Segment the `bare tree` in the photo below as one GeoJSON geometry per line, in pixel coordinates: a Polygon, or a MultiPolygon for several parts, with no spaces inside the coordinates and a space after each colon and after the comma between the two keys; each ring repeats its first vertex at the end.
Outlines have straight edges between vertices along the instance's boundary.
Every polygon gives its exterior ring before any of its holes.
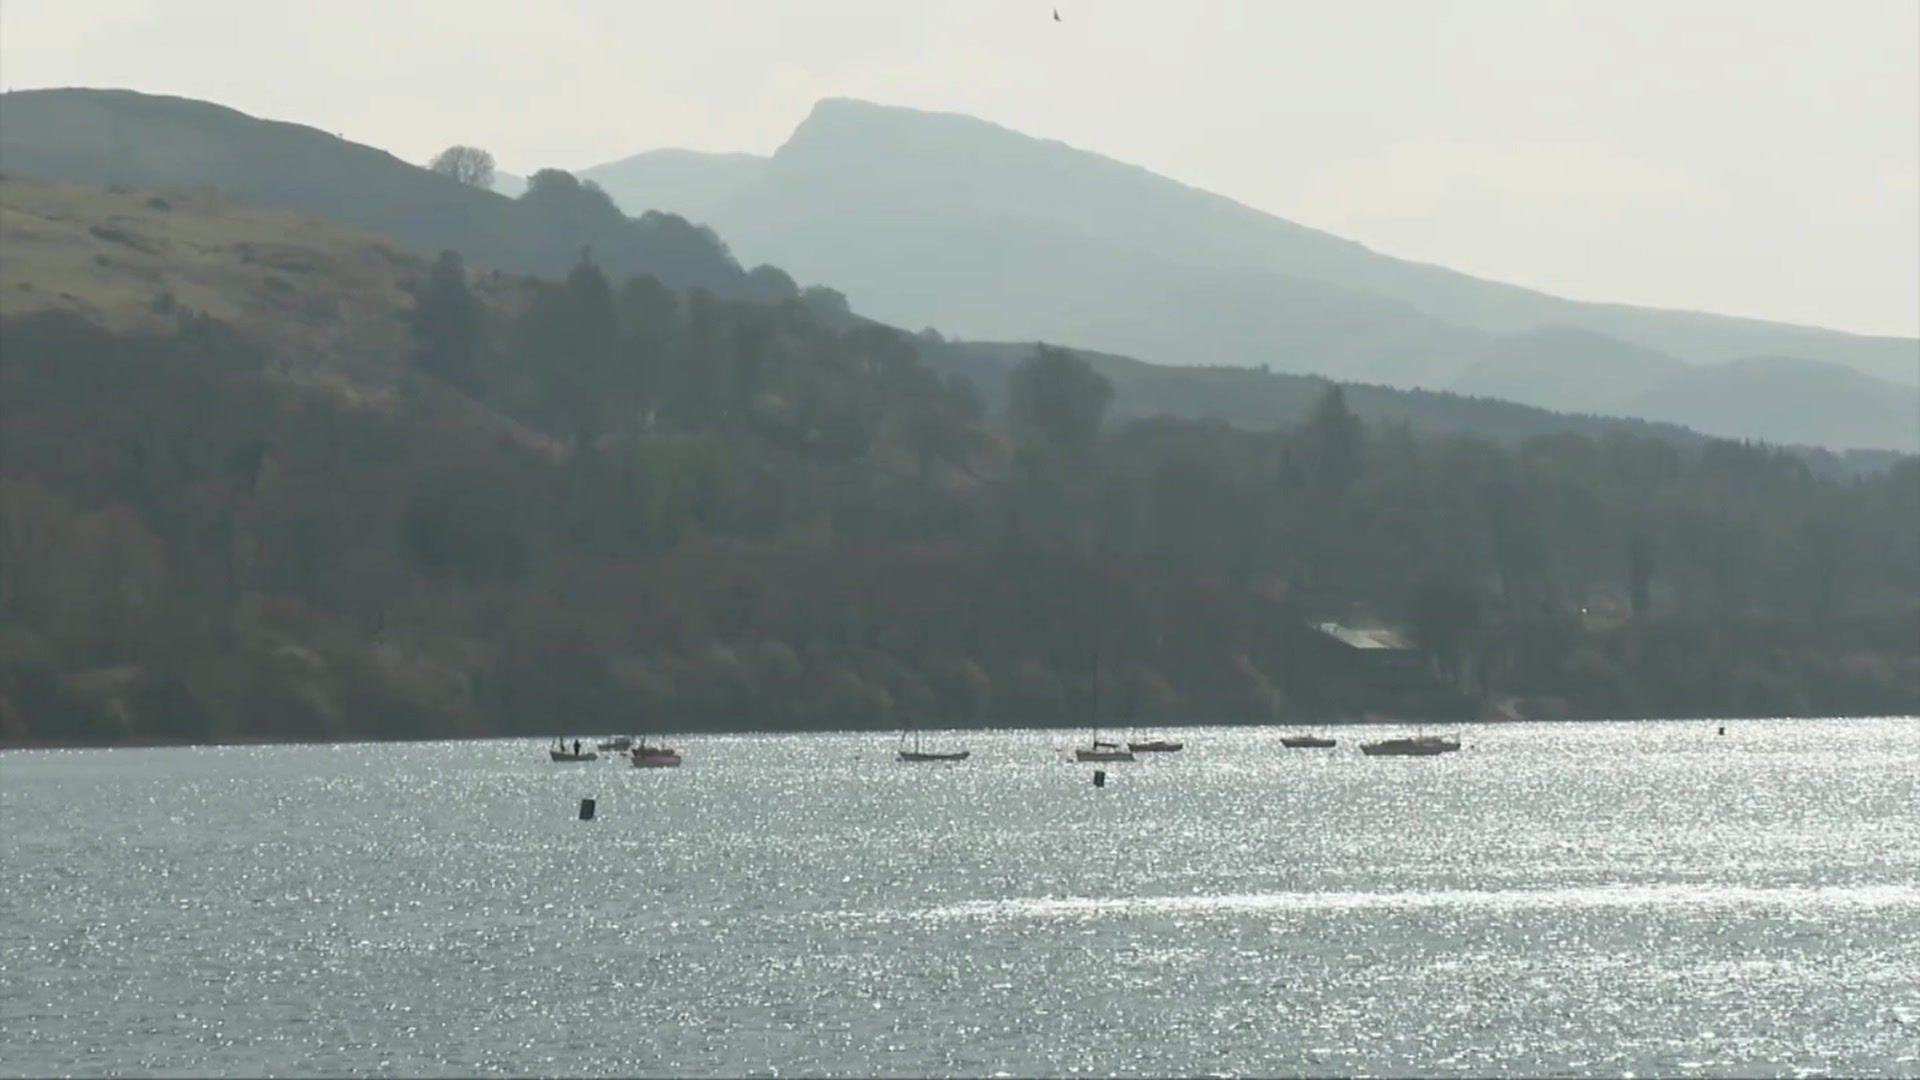
{"type": "Polygon", "coordinates": [[[462,145],[456,145],[446,149],[433,158],[428,167],[432,171],[452,178],[461,183],[483,189],[491,189],[494,182],[495,161],[492,155],[483,149],[462,145]]]}

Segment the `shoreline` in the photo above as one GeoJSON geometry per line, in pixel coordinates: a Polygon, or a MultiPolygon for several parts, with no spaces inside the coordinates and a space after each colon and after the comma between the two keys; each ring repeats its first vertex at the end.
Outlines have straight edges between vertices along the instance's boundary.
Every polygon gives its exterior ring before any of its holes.
{"type": "MultiPolygon", "coordinates": [[[[1500,727],[1524,724],[1574,725],[1607,723],[1660,724],[1724,724],[1761,721],[1816,722],[1838,720],[1920,720],[1920,714],[1848,714],[1812,716],[1735,716],[1555,718],[1486,718],[1424,721],[1394,718],[1262,723],[1212,723],[1200,722],[1141,725],[1139,730],[1180,731],[1201,728],[1260,730],[1372,729],[1404,727],[1500,727]]],[[[262,746],[362,746],[552,740],[552,734],[493,734],[389,739],[320,739],[268,736],[243,736],[213,740],[138,739],[114,742],[0,739],[0,751],[220,748],[262,746]]],[[[744,727],[673,731],[671,738],[761,735],[794,736],[868,734],[887,737],[898,733],[895,728],[851,728],[775,729],[744,727]]],[[[926,728],[922,731],[949,733],[1028,731],[1041,732],[1082,732],[1086,725],[979,725],[926,728]]],[[[582,734],[581,740],[615,738],[622,732],[582,734]]]]}

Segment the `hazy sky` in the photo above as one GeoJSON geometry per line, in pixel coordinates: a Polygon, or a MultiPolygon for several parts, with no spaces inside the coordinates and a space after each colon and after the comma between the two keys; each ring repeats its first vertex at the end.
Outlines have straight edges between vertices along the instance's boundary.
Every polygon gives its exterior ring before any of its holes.
{"type": "Polygon", "coordinates": [[[1712,310],[1881,333],[1920,334],[1920,0],[1605,2],[1375,3],[1106,0],[1053,0],[865,0],[485,3],[336,0],[320,4],[154,0],[5,0],[0,5],[0,80],[9,89],[65,85],[116,86],[211,99],[259,115],[308,123],[419,161],[455,140],[490,147],[505,168],[581,167],[657,146],[769,152],[823,95],[963,112],[1122,159],[1390,252],[1570,296],[1712,310]]]}

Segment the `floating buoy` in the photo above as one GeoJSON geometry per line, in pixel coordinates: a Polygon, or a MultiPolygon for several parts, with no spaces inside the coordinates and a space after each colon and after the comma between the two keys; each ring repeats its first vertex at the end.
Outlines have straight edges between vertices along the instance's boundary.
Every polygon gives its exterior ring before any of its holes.
{"type": "Polygon", "coordinates": [[[579,820],[585,821],[594,820],[596,809],[595,799],[590,798],[583,798],[580,803],[578,814],[579,820]]]}
{"type": "Polygon", "coordinates": [[[1095,787],[1104,787],[1106,779],[1106,772],[1103,770],[1095,770],[1093,774],[1093,783],[1095,787]]]}
{"type": "Polygon", "coordinates": [[[1723,736],[1726,734],[1726,728],[1723,726],[1719,726],[1717,733],[1718,735],[1723,736]]]}

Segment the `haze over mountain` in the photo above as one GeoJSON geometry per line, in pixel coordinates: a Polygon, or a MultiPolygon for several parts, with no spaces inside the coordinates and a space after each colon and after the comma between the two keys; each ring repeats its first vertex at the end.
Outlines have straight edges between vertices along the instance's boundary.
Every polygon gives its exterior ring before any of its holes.
{"type": "Polygon", "coordinates": [[[748,261],[767,261],[846,290],[862,310],[893,324],[936,326],[951,334],[1006,340],[1049,339],[1174,364],[1236,364],[1499,396],[1551,408],[1605,411],[1630,407],[1729,436],[1911,449],[1920,444],[1912,387],[1920,384],[1920,342],[1706,314],[1573,301],[1391,257],[1113,160],[971,118],[841,100],[822,101],[771,159],[655,152],[587,170],[630,212],[668,207],[713,224],[748,261]],[[1804,367],[1789,388],[1748,365],[1710,366],[1761,356],[1788,357],[1847,369],[1804,367]],[[1856,403],[1876,396],[1882,407],[1861,414],[1856,403]],[[1686,376],[1668,401],[1662,382],[1686,376]]]}

